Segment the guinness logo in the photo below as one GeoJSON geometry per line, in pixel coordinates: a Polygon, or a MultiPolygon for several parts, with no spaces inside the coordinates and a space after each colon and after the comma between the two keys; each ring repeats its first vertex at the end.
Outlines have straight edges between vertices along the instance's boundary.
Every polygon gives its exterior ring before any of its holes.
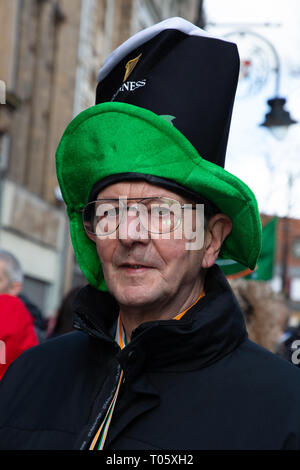
{"type": "Polygon", "coordinates": [[[141,79],[143,80],[135,81],[128,81],[122,84],[122,85],[113,96],[110,101],[114,101],[117,95],[121,92],[127,92],[127,91],[131,92],[141,87],[144,87],[146,84],[146,79],[141,79]]]}
{"type": "Polygon", "coordinates": [[[127,63],[125,67],[125,74],[123,80],[123,82],[125,82],[137,64],[142,54],[141,52],[137,57],[127,62],[127,63]]]}

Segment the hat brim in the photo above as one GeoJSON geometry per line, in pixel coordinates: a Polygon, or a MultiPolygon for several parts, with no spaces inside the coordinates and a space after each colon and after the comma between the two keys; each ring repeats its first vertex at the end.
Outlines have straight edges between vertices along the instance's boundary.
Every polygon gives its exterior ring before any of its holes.
{"type": "Polygon", "coordinates": [[[79,210],[88,202],[89,193],[96,182],[112,174],[134,172],[153,175],[174,180],[178,183],[197,192],[215,204],[220,210],[231,218],[233,226],[230,234],[223,244],[220,257],[232,259],[254,270],[261,247],[261,223],[256,199],[250,188],[238,178],[220,167],[202,158],[191,144],[173,125],[149,110],[125,103],[111,102],[92,106],[75,117],[63,134],[56,153],[57,176],[70,220],[70,230],[75,256],[82,271],[89,283],[100,290],[107,290],[95,245],[86,235],[79,210]]]}

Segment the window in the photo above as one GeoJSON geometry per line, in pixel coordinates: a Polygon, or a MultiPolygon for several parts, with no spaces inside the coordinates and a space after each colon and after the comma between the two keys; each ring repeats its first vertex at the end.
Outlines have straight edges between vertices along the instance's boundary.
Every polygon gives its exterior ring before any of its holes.
{"type": "Polygon", "coordinates": [[[293,246],[293,254],[294,258],[300,259],[300,238],[295,240],[294,239],[293,246]]]}
{"type": "Polygon", "coordinates": [[[5,134],[0,135],[0,174],[4,173],[7,170],[8,166],[9,155],[10,145],[10,137],[8,133],[3,133],[5,134]]]}

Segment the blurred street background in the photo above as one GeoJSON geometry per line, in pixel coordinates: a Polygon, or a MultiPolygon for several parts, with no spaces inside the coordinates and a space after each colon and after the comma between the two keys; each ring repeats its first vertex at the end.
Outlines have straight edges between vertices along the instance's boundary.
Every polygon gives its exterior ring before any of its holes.
{"type": "Polygon", "coordinates": [[[220,263],[233,287],[244,311],[252,338],[271,350],[276,350],[283,334],[289,327],[296,328],[300,325],[300,29],[300,4],[298,0],[164,0],[0,0],[0,248],[13,253],[20,262],[24,272],[23,293],[35,304],[45,319],[55,320],[63,300],[72,290],[86,283],[74,257],[64,205],[57,183],[55,167],[55,151],[65,127],[81,111],[94,104],[98,71],[111,51],[133,34],[168,17],[181,16],[206,30],[210,35],[230,40],[238,45],[241,62],[240,76],[233,116],[225,168],[246,182],[257,196],[264,231],[262,256],[255,271],[251,273],[235,263],[220,263]]]}

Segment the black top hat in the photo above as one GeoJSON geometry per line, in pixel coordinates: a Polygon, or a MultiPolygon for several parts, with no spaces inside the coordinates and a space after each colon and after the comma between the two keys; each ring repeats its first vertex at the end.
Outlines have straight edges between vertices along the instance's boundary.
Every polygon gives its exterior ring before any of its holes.
{"type": "Polygon", "coordinates": [[[182,18],[172,18],[140,32],[128,40],[111,54],[98,75],[98,84],[96,94],[96,104],[111,101],[124,102],[148,109],[170,121],[196,148],[201,157],[224,168],[227,143],[233,105],[239,72],[239,55],[235,44],[208,36],[205,32],[182,18]]]}

